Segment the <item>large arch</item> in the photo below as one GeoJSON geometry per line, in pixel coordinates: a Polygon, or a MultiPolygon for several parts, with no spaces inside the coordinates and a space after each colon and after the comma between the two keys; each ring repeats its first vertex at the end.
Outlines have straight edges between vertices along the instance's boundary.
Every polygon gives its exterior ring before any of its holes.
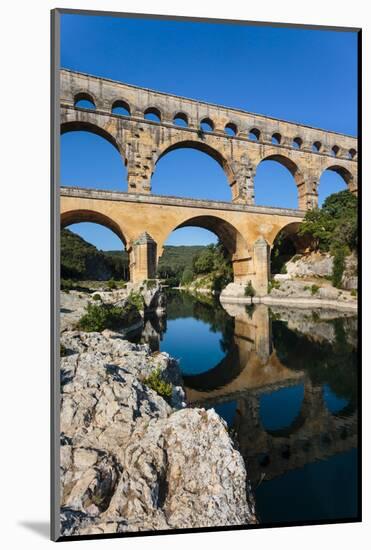
{"type": "Polygon", "coordinates": [[[66,211],[61,214],[61,228],[64,228],[70,225],[83,222],[89,222],[98,224],[109,229],[115,233],[121,241],[124,248],[127,248],[127,241],[118,223],[111,218],[99,212],[91,210],[69,210],[71,211],[66,211]]]}
{"type": "Polygon", "coordinates": [[[228,160],[219,150],[200,140],[181,140],[165,147],[159,153],[155,165],[168,153],[181,149],[192,149],[197,150],[206,154],[216,161],[223,170],[226,175],[229,185],[232,186],[235,179],[233,171],[228,160]]]}
{"type": "Polygon", "coordinates": [[[290,260],[294,255],[303,253],[310,244],[310,240],[308,236],[300,236],[298,233],[300,226],[300,222],[291,222],[277,231],[274,238],[270,253],[270,272],[272,275],[283,272],[281,268],[284,268],[286,262],[290,260]]]}
{"type": "Polygon", "coordinates": [[[223,169],[210,155],[193,148],[179,148],[166,153],[157,164],[151,180],[151,188],[153,193],[157,195],[174,196],[181,198],[189,198],[201,200],[231,202],[231,192],[229,182],[223,169]]]}
{"type": "Polygon", "coordinates": [[[208,215],[203,215],[190,218],[180,224],[172,229],[173,232],[177,229],[185,227],[201,227],[215,233],[232,257],[236,253],[238,248],[245,246],[247,249],[247,244],[239,231],[231,224],[225,220],[216,216],[208,215]]]}
{"type": "Polygon", "coordinates": [[[209,230],[217,236],[227,251],[231,259],[233,270],[233,276],[235,281],[241,280],[245,280],[250,265],[251,255],[246,241],[242,234],[229,222],[217,216],[211,215],[201,215],[199,216],[193,216],[176,225],[168,233],[162,243],[159,243],[158,252],[159,256],[161,256],[164,244],[168,239],[172,232],[178,229],[188,227],[197,227],[209,230]]]}
{"type": "Polygon", "coordinates": [[[90,122],[82,120],[74,120],[61,123],[61,135],[71,132],[78,131],[83,131],[87,132],[92,133],[101,137],[110,143],[111,143],[124,159],[126,164],[126,160],[124,155],[124,151],[120,144],[113,135],[104,128],[95,123],[90,122]]]}
{"type": "Polygon", "coordinates": [[[323,169],[318,182],[318,187],[319,207],[327,197],[331,194],[347,189],[351,192],[355,192],[355,176],[345,167],[336,163],[334,164],[330,164],[323,169]],[[329,180],[329,175],[334,176],[329,180]],[[338,181],[334,180],[338,176],[338,181]],[[328,191],[325,190],[327,186],[328,191]]]}
{"type": "MultiPolygon", "coordinates": [[[[69,226],[86,222],[98,225],[113,232],[119,239],[122,245],[122,255],[125,251],[128,255],[128,264],[123,268],[123,272],[121,275],[125,280],[132,279],[131,261],[132,249],[128,247],[127,240],[122,230],[117,222],[108,216],[93,210],[77,210],[69,210],[62,213],[60,218],[61,230],[69,226]]],[[[81,234],[79,230],[73,228],[72,231],[76,234],[81,236],[85,240],[94,244],[91,240],[91,233],[89,233],[90,237],[81,234]]],[[[113,276],[113,271],[110,272],[113,276]]],[[[100,247],[96,245],[99,250],[100,247]]]]}
{"type": "Polygon", "coordinates": [[[69,179],[73,178],[73,185],[111,190],[123,191],[127,190],[127,162],[121,145],[112,134],[102,127],[90,122],[77,120],[61,123],[61,136],[68,134],[75,134],[65,142],[61,138],[61,176],[65,168],[69,175],[69,179]],[[82,180],[87,179],[88,183],[79,184],[79,180],[75,180],[75,173],[76,169],[80,174],[82,180]]]}
{"type": "MultiPolygon", "coordinates": [[[[261,158],[256,166],[256,171],[261,164],[267,161],[271,161],[276,162],[280,165],[287,169],[293,178],[293,183],[296,184],[297,192],[297,207],[300,208],[305,209],[305,193],[306,195],[305,179],[302,171],[296,162],[295,162],[289,157],[282,154],[277,154],[272,152],[268,152],[263,158],[261,158]]],[[[257,180],[255,175],[255,196],[257,191],[257,180]]]]}
{"type": "Polygon", "coordinates": [[[345,167],[341,165],[335,164],[330,164],[324,169],[321,175],[326,171],[328,170],[336,173],[340,176],[341,176],[344,181],[348,187],[349,187],[354,178],[352,173],[345,167]]]}

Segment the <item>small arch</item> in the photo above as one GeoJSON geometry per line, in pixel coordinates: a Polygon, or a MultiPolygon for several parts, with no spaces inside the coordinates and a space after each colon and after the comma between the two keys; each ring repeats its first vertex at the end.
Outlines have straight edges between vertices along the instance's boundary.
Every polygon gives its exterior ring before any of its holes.
{"type": "Polygon", "coordinates": [[[338,155],[340,148],[336,145],[334,145],[331,150],[331,156],[337,157],[336,156],[338,155]]]}
{"type": "Polygon", "coordinates": [[[354,159],[357,153],[357,152],[354,148],[350,148],[352,149],[349,149],[348,154],[348,158],[350,159],[354,159]]]}
{"type": "Polygon", "coordinates": [[[200,123],[200,129],[204,132],[213,132],[214,130],[214,124],[212,120],[210,118],[206,117],[207,118],[202,119],[200,123]]]}
{"type": "Polygon", "coordinates": [[[92,110],[92,109],[96,110],[96,106],[95,101],[92,95],[86,92],[78,92],[74,97],[74,107],[88,109],[92,110]]]}
{"type": "Polygon", "coordinates": [[[322,149],[322,145],[320,141],[315,141],[312,145],[312,152],[314,152],[319,153],[322,149]]]}
{"type": "Polygon", "coordinates": [[[302,138],[298,136],[294,138],[292,144],[293,148],[300,149],[302,148],[303,142],[302,138]]]}
{"type": "Polygon", "coordinates": [[[189,124],[188,117],[184,112],[180,112],[176,113],[173,119],[173,123],[178,126],[184,127],[188,127],[189,124]]]}
{"type": "Polygon", "coordinates": [[[112,107],[111,112],[118,115],[130,117],[131,116],[131,112],[129,104],[126,101],[122,100],[116,100],[112,105],[112,107]]]}
{"type": "Polygon", "coordinates": [[[253,141],[260,141],[261,133],[261,131],[260,130],[256,128],[251,128],[253,129],[250,129],[248,134],[248,138],[253,141]]]}
{"type": "Polygon", "coordinates": [[[281,144],[282,138],[281,134],[277,132],[276,132],[272,134],[271,141],[272,144],[279,145],[281,144]]]}
{"type": "Polygon", "coordinates": [[[231,122],[227,124],[226,125],[224,129],[224,130],[226,134],[232,137],[236,136],[238,131],[237,125],[231,122]]]}
{"type": "Polygon", "coordinates": [[[155,107],[148,107],[144,112],[144,118],[147,120],[149,120],[157,122],[161,122],[161,113],[159,109],[155,107]]]}

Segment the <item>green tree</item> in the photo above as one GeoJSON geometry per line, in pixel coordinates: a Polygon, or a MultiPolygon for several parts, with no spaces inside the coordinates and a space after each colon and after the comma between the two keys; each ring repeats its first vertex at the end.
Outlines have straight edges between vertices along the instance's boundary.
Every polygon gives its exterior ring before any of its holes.
{"type": "Polygon", "coordinates": [[[201,274],[210,273],[214,268],[214,245],[209,246],[195,257],[193,261],[193,269],[196,274],[201,274]]]}
{"type": "Polygon", "coordinates": [[[182,285],[187,285],[191,283],[194,277],[194,273],[193,272],[190,268],[186,268],[183,273],[181,280],[182,285]]]}

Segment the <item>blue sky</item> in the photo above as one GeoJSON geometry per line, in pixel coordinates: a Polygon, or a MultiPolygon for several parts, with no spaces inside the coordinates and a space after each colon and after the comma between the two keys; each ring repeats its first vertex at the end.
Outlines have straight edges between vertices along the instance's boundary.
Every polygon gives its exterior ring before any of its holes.
{"type": "MultiPolygon", "coordinates": [[[[229,106],[353,135],[357,134],[357,35],[351,32],[319,31],[206,23],[118,18],[68,14],[61,17],[61,66],[71,69],[184,96],[229,106]]],[[[126,171],[118,154],[111,145],[94,135],[78,132],[61,136],[61,184],[127,191],[126,171]]],[[[153,193],[230,200],[230,190],[224,173],[214,160],[196,150],[178,150],[167,155],[158,162],[152,181],[153,193]]],[[[271,160],[259,165],[255,182],[256,204],[297,207],[296,187],[291,176],[286,169],[271,160]]],[[[80,224],[71,228],[101,249],[121,248],[121,244],[115,235],[91,224],[80,224]]],[[[206,230],[189,228],[176,231],[169,237],[168,244],[203,244],[213,239],[206,230]]],[[[319,190],[320,202],[329,194],[346,187],[336,173],[326,172],[321,179],[319,190]]]]}

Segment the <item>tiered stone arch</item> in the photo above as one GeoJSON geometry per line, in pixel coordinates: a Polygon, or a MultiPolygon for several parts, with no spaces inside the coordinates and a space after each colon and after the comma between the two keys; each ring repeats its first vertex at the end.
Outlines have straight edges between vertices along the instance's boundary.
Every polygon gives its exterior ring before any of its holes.
{"type": "Polygon", "coordinates": [[[254,162],[254,176],[259,165],[265,161],[274,161],[283,166],[288,170],[293,177],[297,188],[298,205],[298,209],[305,210],[313,208],[316,204],[316,191],[310,184],[304,163],[300,161],[300,158],[293,159],[289,151],[284,150],[277,152],[276,148],[270,148],[272,147],[263,149],[259,156],[255,157],[254,162]]]}
{"type": "Polygon", "coordinates": [[[293,175],[298,189],[299,209],[305,210],[318,206],[318,182],[322,171],[328,168],[338,172],[344,177],[352,193],[357,193],[357,140],[352,137],[222,106],[146,89],[67,70],[61,70],[61,122],[89,122],[105,130],[118,145],[128,170],[128,192],[151,193],[151,177],[158,159],[173,148],[187,146],[202,150],[215,158],[223,167],[232,190],[232,202],[254,205],[254,177],[257,164],[266,159],[276,160],[288,168],[293,175]],[[79,94],[93,98],[95,109],[75,108],[75,99],[79,94]],[[129,107],[130,117],[112,113],[112,105],[119,100],[129,107]],[[157,111],[160,117],[159,121],[145,120],[145,113],[149,111],[157,111]],[[205,119],[211,122],[209,131],[202,131],[201,124],[205,119]],[[175,122],[178,114],[187,125],[180,126],[175,122]]]}
{"type": "Polygon", "coordinates": [[[209,215],[192,216],[183,220],[175,225],[160,238],[158,244],[158,256],[162,255],[163,247],[172,232],[178,229],[186,227],[197,227],[209,230],[215,234],[220,240],[230,255],[232,263],[234,278],[235,282],[246,278],[246,274],[251,267],[251,254],[247,242],[238,229],[229,222],[222,218],[217,216],[208,214],[209,215]]]}
{"type": "Polygon", "coordinates": [[[94,223],[100,225],[109,229],[116,234],[122,243],[123,247],[127,247],[128,243],[126,238],[119,224],[114,220],[98,211],[90,210],[69,210],[71,211],[66,211],[61,214],[61,228],[64,228],[68,226],[73,224],[85,222],[89,222],[94,223]]]}
{"type": "Polygon", "coordinates": [[[101,212],[102,211],[91,209],[75,209],[71,210],[66,210],[61,213],[61,229],[65,228],[71,225],[86,222],[94,223],[111,230],[120,240],[129,257],[129,267],[130,281],[133,277],[132,270],[134,263],[134,259],[132,243],[127,237],[122,227],[122,224],[117,221],[112,217],[101,212]]]}
{"type": "Polygon", "coordinates": [[[352,193],[356,193],[357,187],[357,174],[355,171],[351,171],[345,166],[335,162],[329,162],[323,169],[320,177],[324,172],[328,170],[337,173],[344,181],[348,188],[352,193]]]}
{"type": "Polygon", "coordinates": [[[154,171],[158,162],[168,154],[173,151],[184,149],[193,149],[201,152],[207,155],[216,161],[223,170],[226,176],[226,182],[231,186],[232,201],[238,193],[238,189],[236,187],[236,177],[231,165],[230,159],[217,147],[213,144],[206,143],[203,139],[195,139],[193,135],[189,135],[179,137],[170,144],[166,142],[158,150],[155,158],[154,171]]]}

